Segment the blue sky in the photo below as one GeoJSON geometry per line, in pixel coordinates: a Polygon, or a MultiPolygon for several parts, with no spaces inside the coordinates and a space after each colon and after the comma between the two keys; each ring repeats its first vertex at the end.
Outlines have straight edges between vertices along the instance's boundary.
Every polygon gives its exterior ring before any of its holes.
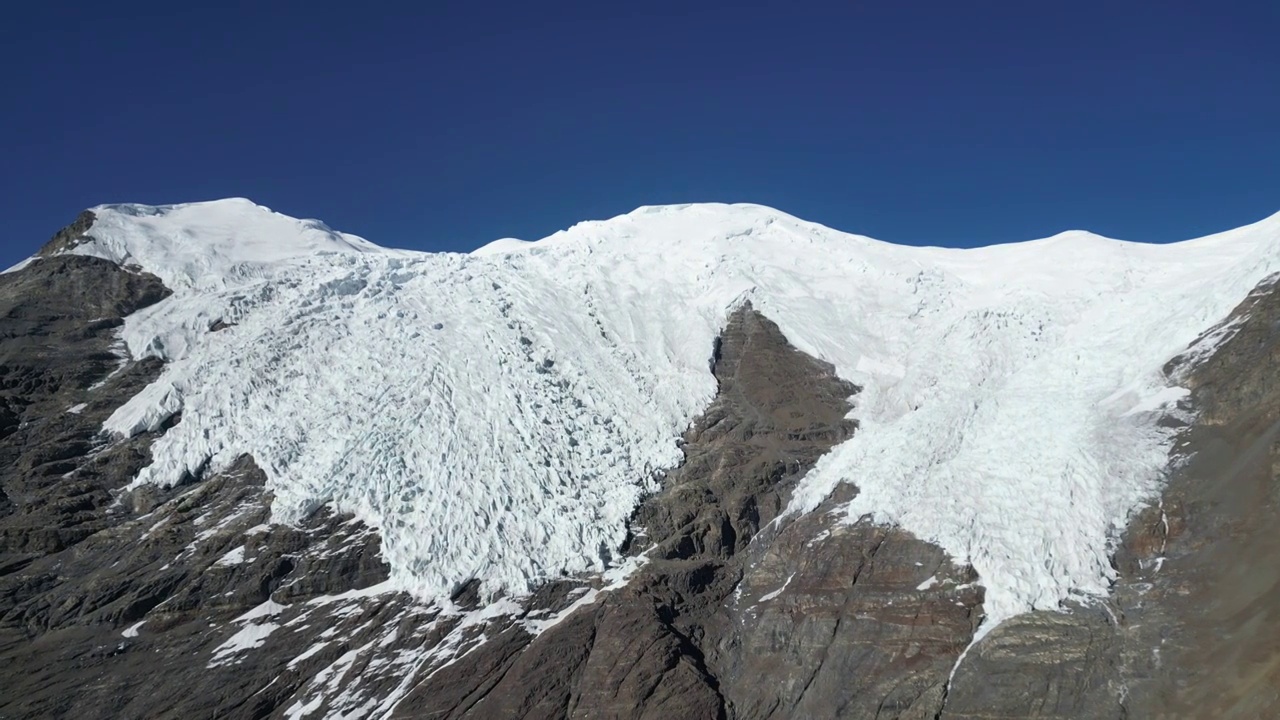
{"type": "Polygon", "coordinates": [[[0,35],[0,211],[5,219],[0,265],[29,254],[84,207],[105,202],[165,203],[243,195],[290,215],[316,218],[384,245],[464,251],[504,235],[534,240],[582,219],[610,217],[643,204],[700,201],[756,201],[841,229],[911,244],[975,245],[1042,237],[1073,227],[1144,242],[1182,239],[1251,222],[1280,210],[1280,2],[890,2],[485,4],[475,3],[266,3],[203,10],[176,3],[25,4],[8,10],[0,35]]]}

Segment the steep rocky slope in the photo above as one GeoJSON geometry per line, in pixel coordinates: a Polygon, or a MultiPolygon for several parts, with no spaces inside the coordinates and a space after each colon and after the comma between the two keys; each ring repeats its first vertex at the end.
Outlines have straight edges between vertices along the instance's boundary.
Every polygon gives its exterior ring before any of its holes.
{"type": "Polygon", "coordinates": [[[1164,422],[1177,431],[1179,458],[1159,502],[1134,517],[1113,555],[1117,578],[1108,599],[1006,619],[973,644],[984,617],[983,581],[972,568],[898,527],[845,519],[841,511],[859,491],[856,476],[804,515],[783,514],[801,480],[833,447],[861,431],[848,412],[864,393],[829,365],[796,350],[766,313],[746,302],[737,307],[710,348],[716,395],[683,437],[680,465],[665,474],[635,511],[608,574],[570,574],[523,595],[486,596],[477,580],[460,584],[447,603],[415,598],[390,583],[378,531],[322,505],[296,524],[272,523],[269,478],[247,454],[226,467],[192,472],[172,487],[130,486],[157,439],[183,422],[181,414],[127,440],[101,433],[104,420],[160,375],[159,359],[131,360],[117,344],[121,318],[167,297],[160,279],[100,258],[61,255],[94,224],[90,215],[56,236],[45,257],[0,278],[0,530],[0,717],[703,717],[710,718],[1269,717],[1280,708],[1280,638],[1269,619],[1279,610],[1274,563],[1280,397],[1273,379],[1280,361],[1280,290],[1264,282],[1222,323],[1230,332],[1168,364],[1169,379],[1191,390],[1164,422]]]}

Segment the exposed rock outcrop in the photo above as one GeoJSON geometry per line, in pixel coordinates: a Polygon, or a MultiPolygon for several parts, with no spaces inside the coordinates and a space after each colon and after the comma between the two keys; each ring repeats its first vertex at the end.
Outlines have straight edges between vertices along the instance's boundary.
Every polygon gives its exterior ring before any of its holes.
{"type": "Polygon", "coordinates": [[[125,315],[158,301],[169,293],[155,276],[128,272],[109,262],[90,257],[58,256],[36,261],[22,271],[0,275],[0,486],[5,500],[0,503],[0,572],[9,573],[40,557],[66,549],[110,524],[104,512],[112,499],[109,492],[126,484],[146,461],[147,438],[107,447],[97,435],[105,416],[156,378],[159,367],[155,362],[129,363],[115,333],[125,315]]]}

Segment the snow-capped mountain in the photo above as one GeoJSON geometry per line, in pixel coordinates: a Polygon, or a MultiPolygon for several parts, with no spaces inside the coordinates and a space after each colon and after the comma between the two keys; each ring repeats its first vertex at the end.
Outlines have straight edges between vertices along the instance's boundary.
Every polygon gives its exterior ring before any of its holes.
{"type": "MultiPolygon", "coordinates": [[[[1118,559],[1130,544],[1144,513],[1156,509],[1169,536],[1164,488],[1196,450],[1176,446],[1203,417],[1197,378],[1261,314],[1240,311],[1280,269],[1280,215],[1241,229],[1169,245],[1131,243],[1070,231],[1047,239],[965,250],[898,246],[820,226],[763,206],[709,204],[649,207],[605,221],[584,222],[535,243],[504,239],[466,255],[386,249],[313,220],[296,220],[240,199],[167,206],[100,205],[85,223],[3,277],[15,288],[24,276],[70,261],[78,274],[110,267],[120,278],[151,278],[167,295],[123,308],[119,366],[84,384],[78,417],[95,392],[150,367],[85,420],[108,449],[144,443],[109,512],[151,517],[139,503],[149,492],[166,502],[215,478],[262,477],[265,498],[227,504],[195,521],[202,529],[172,563],[202,555],[201,541],[226,535],[229,543],[208,568],[245,564],[264,528],[310,528],[315,537],[378,538],[387,577],[339,598],[354,608],[372,596],[405,597],[399,627],[423,608],[455,618],[427,651],[396,650],[405,677],[432,678],[493,638],[506,616],[530,639],[561,626],[586,606],[643,584],[644,564],[684,560],[703,550],[664,554],[658,508],[675,482],[691,473],[690,428],[711,437],[728,383],[751,380],[725,374],[720,355],[726,337],[767,338],[773,349],[789,346],[838,397],[839,422],[804,419],[812,402],[786,405],[798,389],[767,400],[830,436],[810,460],[780,458],[777,511],[732,516],[769,540],[730,542],[738,579],[725,607],[756,607],[813,591],[800,569],[753,590],[752,570],[793,541],[822,556],[824,546],[850,534],[891,527],[923,569],[926,546],[942,553],[914,591],[981,594],[948,598],[972,614],[972,627],[943,644],[953,650],[939,702],[956,702],[962,660],[979,641],[1011,621],[1074,612],[1072,608],[1106,608],[1129,578],[1118,559]],[[587,584],[562,602],[547,602],[545,591],[566,578],[587,584]],[[249,507],[270,508],[269,520],[234,531],[249,507]],[[351,531],[308,525],[322,508],[351,531]]],[[[211,668],[280,638],[287,607],[273,579],[267,601],[236,619],[243,628],[215,650],[211,668]]],[[[350,716],[363,695],[303,694],[266,711],[350,716]]],[[[362,713],[393,713],[416,686],[372,691],[362,713]]],[[[407,636],[381,635],[355,652],[342,668],[407,636]]],[[[318,567],[338,550],[288,551],[318,567]]],[[[705,647],[695,665],[728,688],[705,647]]],[[[721,715],[760,716],[721,696],[721,715]]],[[[822,713],[798,699],[773,713],[822,713]]],[[[179,523],[168,518],[139,536],[139,543],[179,523]]],[[[1142,572],[1165,562],[1164,540],[1142,572]]],[[[703,501],[682,501],[687,524],[703,501]]],[[[292,654],[289,669],[321,650],[292,654]]],[[[777,442],[813,439],[798,429],[777,442]]],[[[853,562],[828,548],[828,562],[853,562]]]]}
{"type": "Polygon", "coordinates": [[[154,356],[167,362],[162,378],[111,416],[106,429],[126,436],[154,428],[177,411],[184,421],[154,444],[155,460],[136,481],[170,484],[200,468],[223,469],[242,453],[251,453],[268,475],[277,519],[292,522],[330,501],[380,529],[396,583],[429,598],[446,596],[467,580],[481,578],[487,589],[522,593],[563,572],[601,571],[623,540],[628,519],[654,474],[679,464],[676,440],[716,393],[707,358],[731,309],[746,299],[778,324],[789,341],[864,389],[854,415],[862,430],[821,462],[797,491],[792,511],[811,511],[839,482],[856,482],[861,493],[845,512],[899,525],[975,566],[987,590],[987,614],[993,623],[1020,611],[1052,607],[1077,594],[1104,594],[1112,577],[1107,544],[1141,502],[1154,498],[1172,434],[1158,425],[1159,411],[1187,393],[1164,378],[1161,367],[1224,317],[1257,283],[1280,268],[1280,218],[1222,235],[1166,246],[1126,243],[1077,232],[1023,244],[967,250],[901,247],[841,233],[763,207],[702,205],[644,208],[614,220],[586,223],[525,246],[489,246],[472,255],[399,253],[238,200],[164,207],[97,207],[94,239],[71,250],[141,267],[161,278],[176,295],[127,319],[123,335],[134,358],[154,356]],[[234,326],[222,333],[206,332],[218,320],[234,326]]]}

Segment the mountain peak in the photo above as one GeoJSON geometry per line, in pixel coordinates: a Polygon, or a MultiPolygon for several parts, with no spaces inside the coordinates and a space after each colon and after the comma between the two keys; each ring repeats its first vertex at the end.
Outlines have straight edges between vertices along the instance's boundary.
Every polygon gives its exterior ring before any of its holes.
{"type": "Polygon", "coordinates": [[[94,211],[112,211],[142,217],[163,215],[193,209],[200,209],[211,212],[257,211],[270,213],[270,209],[244,197],[228,197],[210,200],[158,205],[150,205],[139,203],[106,203],[90,209],[94,211]]]}
{"type": "Polygon", "coordinates": [[[61,235],[72,233],[75,239],[68,243],[50,243],[54,252],[70,252],[101,257],[123,265],[139,266],[161,278],[169,287],[221,287],[233,276],[268,272],[268,266],[300,262],[323,253],[375,253],[390,252],[356,236],[335,231],[320,221],[294,219],[241,197],[219,200],[155,206],[133,203],[100,205],[88,211],[61,235]]]}

